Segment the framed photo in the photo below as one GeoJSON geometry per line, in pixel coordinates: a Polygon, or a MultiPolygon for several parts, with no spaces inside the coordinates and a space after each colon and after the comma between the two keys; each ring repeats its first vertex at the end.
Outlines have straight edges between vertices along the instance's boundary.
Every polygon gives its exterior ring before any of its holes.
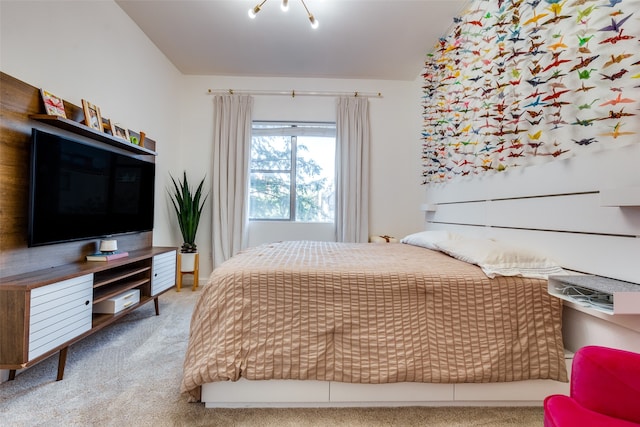
{"type": "Polygon", "coordinates": [[[111,129],[113,136],[126,140],[128,142],[130,142],[128,129],[120,124],[116,123],[112,120],[111,121],[111,129]]]}
{"type": "Polygon", "coordinates": [[[41,88],[41,94],[45,109],[47,115],[54,115],[66,118],[65,110],[63,100],[60,98],[41,88]]]}
{"type": "Polygon", "coordinates": [[[83,99],[82,100],[82,105],[84,113],[85,119],[85,124],[90,127],[98,131],[103,132],[103,127],[102,120],[99,108],[96,106],[83,99]]]}

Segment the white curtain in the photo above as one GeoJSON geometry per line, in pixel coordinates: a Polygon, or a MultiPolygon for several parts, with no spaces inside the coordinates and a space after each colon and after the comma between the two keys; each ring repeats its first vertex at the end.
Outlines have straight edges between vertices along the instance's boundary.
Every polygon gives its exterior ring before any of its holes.
{"type": "Polygon", "coordinates": [[[247,246],[249,170],[251,137],[251,121],[253,100],[251,96],[226,95],[214,97],[214,122],[212,182],[212,234],[213,264],[214,268],[247,246]]]}
{"type": "Polygon", "coordinates": [[[337,242],[368,242],[369,180],[370,135],[369,112],[368,98],[343,97],[338,99],[336,130],[336,238],[337,242]]]}

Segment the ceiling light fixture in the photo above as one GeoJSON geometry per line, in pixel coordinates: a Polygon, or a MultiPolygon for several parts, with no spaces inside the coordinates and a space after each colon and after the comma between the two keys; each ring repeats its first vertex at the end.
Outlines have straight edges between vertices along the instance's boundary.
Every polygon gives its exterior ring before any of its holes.
{"type": "Polygon", "coordinates": [[[260,11],[262,6],[268,0],[263,0],[262,2],[257,5],[253,8],[248,10],[248,16],[252,19],[254,19],[255,18],[257,13],[260,11]]]}
{"type": "MultiPolygon", "coordinates": [[[[300,0],[307,14],[312,28],[317,29],[319,24],[317,19],[314,16],[309,10],[304,0],[300,0]]],[[[263,6],[267,0],[263,0],[253,8],[249,9],[248,16],[252,19],[254,19],[263,6]]],[[[286,12],[289,6],[288,0],[282,0],[281,9],[286,12]]]]}

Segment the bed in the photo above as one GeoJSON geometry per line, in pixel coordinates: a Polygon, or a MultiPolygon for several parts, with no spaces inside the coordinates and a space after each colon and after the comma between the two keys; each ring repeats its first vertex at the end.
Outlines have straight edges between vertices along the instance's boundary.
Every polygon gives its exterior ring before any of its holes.
{"type": "Polygon", "coordinates": [[[254,385],[263,385],[282,380],[326,384],[475,384],[541,380],[568,381],[561,327],[562,301],[547,294],[547,281],[543,279],[498,275],[490,279],[478,265],[458,260],[443,252],[409,244],[358,244],[304,241],[288,241],[263,245],[243,251],[215,269],[194,308],[181,388],[193,401],[201,399],[201,386],[247,381],[254,385]]]}

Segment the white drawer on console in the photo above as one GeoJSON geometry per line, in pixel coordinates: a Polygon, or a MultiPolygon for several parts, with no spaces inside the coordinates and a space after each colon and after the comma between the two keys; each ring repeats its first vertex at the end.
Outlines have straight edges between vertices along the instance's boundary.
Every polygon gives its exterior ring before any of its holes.
{"type": "Polygon", "coordinates": [[[101,301],[95,304],[93,310],[94,313],[102,313],[115,314],[138,303],[140,300],[140,289],[131,289],[116,296],[103,301],[101,301]]]}
{"type": "Polygon", "coordinates": [[[175,285],[176,275],[176,250],[153,256],[152,278],[151,283],[151,294],[154,296],[163,291],[170,288],[175,285]]]}
{"type": "Polygon", "coordinates": [[[33,359],[91,329],[92,323],[93,274],[88,274],[48,285],[36,288],[31,291],[29,326],[29,360],[33,359]]]}
{"type": "Polygon", "coordinates": [[[175,266],[176,258],[176,251],[174,250],[175,251],[171,251],[156,255],[153,256],[153,260],[154,264],[158,264],[167,263],[171,264],[172,262],[175,266]]]}

